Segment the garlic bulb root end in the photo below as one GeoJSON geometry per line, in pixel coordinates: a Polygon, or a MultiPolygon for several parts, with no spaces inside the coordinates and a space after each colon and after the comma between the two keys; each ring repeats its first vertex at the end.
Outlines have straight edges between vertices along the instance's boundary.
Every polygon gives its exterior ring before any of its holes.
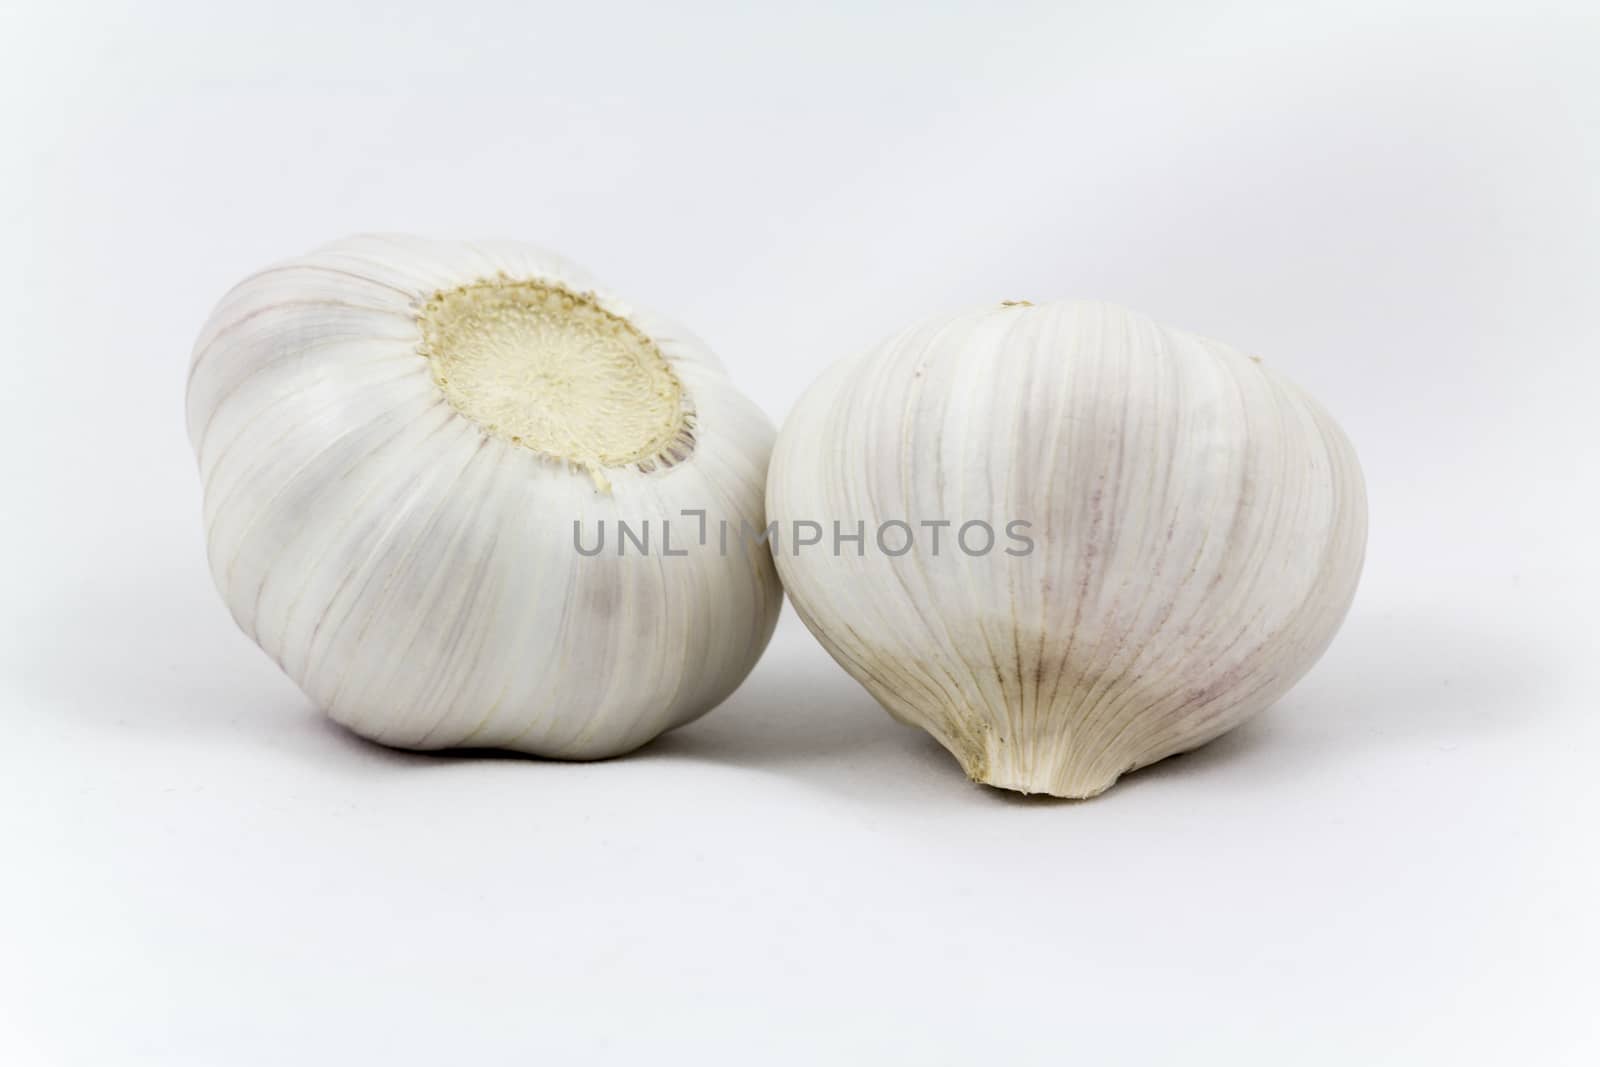
{"type": "Polygon", "coordinates": [[[422,335],[421,352],[429,361],[435,382],[450,405],[490,434],[554,459],[567,461],[586,469],[602,493],[610,487],[600,468],[635,465],[670,466],[688,456],[694,445],[694,412],[686,392],[658,346],[629,320],[604,308],[593,295],[575,292],[547,280],[499,278],[436,291],[416,316],[422,335]]]}

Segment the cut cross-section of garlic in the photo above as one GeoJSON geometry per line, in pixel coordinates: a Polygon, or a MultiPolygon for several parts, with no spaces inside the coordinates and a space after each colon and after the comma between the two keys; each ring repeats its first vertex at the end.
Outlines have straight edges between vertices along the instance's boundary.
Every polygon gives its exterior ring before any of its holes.
{"type": "Polygon", "coordinates": [[[744,679],[769,640],[782,600],[770,559],[762,552],[723,552],[706,528],[763,524],[763,477],[774,434],[765,416],[733,387],[714,355],[681,328],[610,294],[569,262],[531,246],[503,242],[453,243],[394,236],[349,238],[255,274],[224,296],[196,342],[188,388],[188,424],[202,474],[208,551],[214,579],[237,623],[334,719],[379,742],[410,748],[499,747],[564,758],[597,758],[624,752],[715,707],[744,679]],[[581,551],[579,533],[618,530],[608,552],[581,551]],[[655,532],[653,551],[628,551],[619,529],[655,532]]]}
{"type": "Polygon", "coordinates": [[[829,652],[897,718],[930,731],[977,781],[1019,791],[1083,798],[1104,791],[1123,773],[1213,739],[1276,700],[1310,668],[1331,640],[1353,598],[1364,552],[1367,507],[1356,456],[1333,420],[1311,398],[1250,356],[1106,304],[1010,302],[916,327],[827,373],[804,396],[781,431],[769,474],[767,510],[782,531],[827,529],[824,542],[805,548],[797,536],[774,552],[780,573],[800,616],[829,652]]]}

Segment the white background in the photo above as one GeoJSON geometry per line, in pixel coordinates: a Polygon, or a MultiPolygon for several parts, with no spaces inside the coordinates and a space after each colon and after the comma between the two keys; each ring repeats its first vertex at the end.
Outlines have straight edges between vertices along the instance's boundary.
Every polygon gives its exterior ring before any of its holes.
{"type": "Polygon", "coordinates": [[[0,796],[0,1061],[8,1064],[563,1063],[1600,1063],[1600,794],[1595,539],[1600,339],[1600,22],[1583,7],[1365,4],[868,5],[200,3],[7,3],[0,19],[0,337],[5,338],[0,796]],[[359,742],[324,721],[230,622],[208,579],[181,401],[190,343],[215,298],[246,272],[334,237],[365,229],[535,240],[703,335],[776,422],[822,367],[924,316],[999,298],[1101,297],[1266,356],[1340,418],[1365,461],[1372,515],[1368,569],[1353,614],[1321,665],[1266,716],[1207,748],[1140,773],[1087,804],[1027,801],[971,785],[932,740],[890,721],[786,613],[770,653],[725,707],[630,758],[599,765],[404,755],[359,742]]]}

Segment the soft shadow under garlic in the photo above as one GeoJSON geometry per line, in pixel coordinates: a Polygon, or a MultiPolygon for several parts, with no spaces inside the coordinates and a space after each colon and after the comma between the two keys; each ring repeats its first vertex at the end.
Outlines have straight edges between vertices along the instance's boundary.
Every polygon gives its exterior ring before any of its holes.
{"type": "MultiPolygon", "coordinates": [[[[491,749],[426,753],[389,748],[359,738],[323,717],[230,628],[217,626],[210,589],[187,559],[162,570],[85,576],[79,586],[53,602],[36,604],[14,653],[15,675],[37,712],[74,720],[96,731],[220,747],[277,749],[304,761],[343,766],[354,760],[405,772],[485,761],[523,763],[528,774],[626,774],[640,760],[747,768],[852,797],[974,797],[1023,806],[1083,804],[986,788],[962,780],[951,756],[928,735],[895,722],[787,618],[770,655],[721,708],[633,753],[599,763],[565,763],[491,749]],[[152,604],[172,609],[173,625],[151,626],[152,604]],[[260,677],[242,686],[241,671],[260,677]]],[[[1543,706],[1542,688],[1564,685],[1559,657],[1523,634],[1455,621],[1448,605],[1433,601],[1404,606],[1356,606],[1338,643],[1298,689],[1260,717],[1208,744],[1126,775],[1114,794],[1130,801],[1145,790],[1181,785],[1186,792],[1207,782],[1282,782],[1326,766],[1365,761],[1383,750],[1445,749],[1487,734],[1516,732],[1543,706]]]]}
{"type": "Polygon", "coordinates": [[[1084,800],[1025,794],[962,780],[952,755],[927,734],[896,722],[860,687],[816,650],[787,648],[759,667],[723,707],[628,754],[593,762],[567,762],[490,749],[415,752],[379,746],[305,710],[302,717],[329,747],[399,767],[445,767],[485,760],[526,763],[528,774],[627,774],[631,763],[677,762],[747,769],[846,795],[874,798],[970,798],[1016,807],[1089,808],[1133,800],[1148,790],[1204,787],[1208,782],[1249,789],[1371,754],[1375,748],[1449,747],[1484,730],[1516,729],[1520,710],[1538,705],[1528,692],[1529,679],[1553,674],[1534,651],[1502,635],[1464,629],[1433,615],[1376,609],[1352,614],[1339,645],[1296,690],[1262,715],[1206,744],[1122,775],[1118,788],[1084,800]]]}

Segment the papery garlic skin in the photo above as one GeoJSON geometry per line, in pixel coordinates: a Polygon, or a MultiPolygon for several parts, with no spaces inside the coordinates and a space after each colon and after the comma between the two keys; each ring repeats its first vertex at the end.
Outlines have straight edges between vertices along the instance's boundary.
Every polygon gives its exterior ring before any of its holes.
{"type": "MultiPolygon", "coordinates": [[[[791,601],[823,646],[899,720],[927,729],[980,783],[1079,799],[1103,792],[1123,773],[1207,742],[1270,705],[1307,671],[1327,647],[1352,601],[1363,559],[1366,521],[1364,486],[1352,447],[1330,417],[1305,394],[1250,356],[1107,304],[1015,302],[926,323],[832,369],[809,389],[783,426],[768,474],[767,513],[787,535],[795,522],[819,522],[830,534],[819,546],[778,545],[774,556],[791,601]],[[917,528],[912,550],[894,558],[873,543],[873,531],[895,519],[917,528]],[[998,536],[992,551],[969,556],[953,541],[960,524],[978,519],[998,536]],[[866,544],[833,553],[832,522],[850,533],[864,520],[866,544]],[[936,557],[925,521],[950,521],[936,557]],[[1007,523],[1021,520],[1033,550],[1006,536],[1007,523]]],[[[969,547],[984,543],[975,526],[969,547]]]]}
{"type": "Polygon", "coordinates": [[[744,679],[768,643],[781,605],[782,591],[766,553],[722,553],[695,540],[701,521],[762,524],[764,475],[775,432],[704,345],[667,320],[627,304],[561,258],[525,244],[456,243],[397,236],[363,236],[336,242],[252,276],[223,297],[196,342],[188,387],[188,428],[202,474],[208,554],[215,583],[237,622],[328,715],[366,738],[405,748],[486,747],[580,760],[621,754],[714,708],[744,679]],[[581,522],[585,546],[618,521],[654,527],[652,552],[580,554],[573,524],[581,522]],[[659,551],[665,521],[671,521],[672,557],[659,551]]]}

